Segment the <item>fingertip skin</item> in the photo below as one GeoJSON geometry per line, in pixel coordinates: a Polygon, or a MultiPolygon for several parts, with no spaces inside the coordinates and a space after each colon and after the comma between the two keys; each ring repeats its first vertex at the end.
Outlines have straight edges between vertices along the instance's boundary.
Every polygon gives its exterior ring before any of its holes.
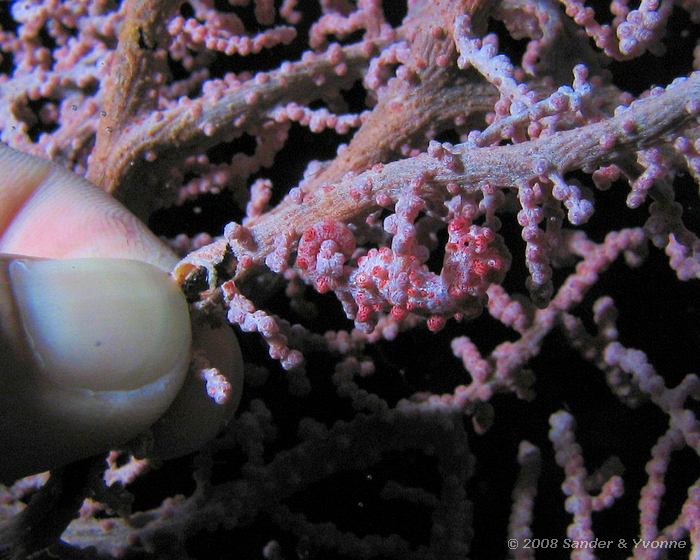
{"type": "Polygon", "coordinates": [[[112,197],[91,183],[69,171],[42,159],[20,153],[0,144],[0,253],[15,254],[48,258],[109,258],[132,259],[149,263],[167,272],[176,264],[178,258],[143,223],[112,197]]]}
{"type": "MultiPolygon", "coordinates": [[[[152,310],[139,316],[136,310],[117,327],[119,311],[130,307],[116,304],[111,315],[93,307],[108,300],[104,292],[91,303],[83,306],[91,289],[105,278],[113,278],[112,296],[121,297],[136,285],[128,279],[115,280],[117,273],[95,267],[92,283],[63,283],[65,297],[73,302],[64,311],[48,308],[56,302],[62,280],[41,281],[47,270],[38,271],[36,284],[25,276],[41,268],[28,262],[32,259],[92,259],[106,257],[142,261],[159,268],[165,278],[178,259],[149,229],[117,201],[86,180],[46,160],[20,153],[0,143],[0,451],[0,481],[7,482],[19,477],[60,466],[74,460],[117,447],[152,426],[155,455],[166,458],[191,452],[213,438],[234,413],[242,390],[243,364],[237,340],[230,327],[195,327],[194,345],[232,385],[232,398],[224,405],[216,404],[206,394],[204,383],[193,370],[187,375],[191,342],[181,340],[177,344],[177,374],[169,375],[153,362],[153,351],[168,346],[153,340],[157,325],[168,322],[167,313],[154,323],[152,310]],[[59,339],[71,336],[60,322],[64,313],[93,336],[78,353],[58,352],[56,348],[72,349],[59,339]],[[121,342],[101,347],[114,351],[114,356],[92,349],[89,342],[102,344],[111,331],[121,342]],[[137,345],[138,339],[152,359],[139,362],[133,349],[117,347],[137,345]],[[92,353],[95,369],[79,360],[92,353]],[[131,330],[145,327],[143,335],[129,336],[131,330]],[[117,371],[105,376],[112,362],[117,371]],[[10,273],[9,262],[15,260],[14,270],[10,273]],[[106,328],[96,337],[100,325],[106,328]]],[[[180,301],[178,315],[190,329],[186,303],[178,288],[171,281],[162,291],[180,301]]]]}
{"type": "Polygon", "coordinates": [[[191,369],[176,399],[168,410],[151,428],[153,439],[152,456],[165,459],[181,456],[195,451],[214,438],[233,416],[240,402],[243,388],[243,358],[236,336],[228,324],[213,328],[207,325],[195,324],[193,328],[193,350],[205,356],[209,365],[216,368],[227,380],[231,386],[231,396],[225,404],[216,404],[206,393],[203,381],[196,370],[191,369]]]}
{"type": "Polygon", "coordinates": [[[38,187],[44,181],[51,170],[51,164],[47,161],[41,160],[14,150],[0,143],[0,206],[0,235],[7,227],[38,187]]]}
{"type": "Polygon", "coordinates": [[[187,304],[182,293],[166,273],[148,264],[137,261],[109,259],[38,260],[25,257],[11,257],[0,260],[0,319],[3,325],[0,343],[0,448],[4,452],[0,464],[0,480],[6,481],[66,464],[124,443],[153,424],[168,408],[182,387],[190,363],[191,327],[187,304]]]}
{"type": "Polygon", "coordinates": [[[44,377],[57,385],[90,389],[96,391],[133,389],[154,381],[175,368],[182,370],[188,364],[191,339],[188,308],[183,294],[167,274],[153,266],[139,261],[122,259],[71,259],[61,260],[16,258],[8,262],[9,277],[25,335],[44,377]]]}

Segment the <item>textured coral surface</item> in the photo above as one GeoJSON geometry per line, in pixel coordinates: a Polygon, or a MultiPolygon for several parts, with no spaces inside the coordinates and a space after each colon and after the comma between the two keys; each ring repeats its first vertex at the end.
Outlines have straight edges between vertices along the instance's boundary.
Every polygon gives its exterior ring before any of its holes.
{"type": "MultiPolygon", "coordinates": [[[[129,449],[113,450],[97,470],[79,464],[60,476],[37,475],[0,488],[0,518],[8,521],[51,484],[59,483],[80,510],[65,507],[50,519],[61,541],[47,542],[28,529],[12,551],[6,529],[0,529],[0,558],[53,558],[290,559],[623,558],[700,558],[700,427],[698,423],[700,323],[700,4],[695,0],[614,0],[610,3],[575,0],[124,0],[19,0],[0,3],[0,140],[19,150],[47,158],[93,181],[138,214],[183,257],[173,272],[188,296],[194,321],[229,322],[239,335],[246,365],[246,388],[237,415],[220,436],[195,454],[164,462],[148,460],[148,433],[129,449]]],[[[216,396],[217,372],[198,362],[203,388],[216,396]]]]}

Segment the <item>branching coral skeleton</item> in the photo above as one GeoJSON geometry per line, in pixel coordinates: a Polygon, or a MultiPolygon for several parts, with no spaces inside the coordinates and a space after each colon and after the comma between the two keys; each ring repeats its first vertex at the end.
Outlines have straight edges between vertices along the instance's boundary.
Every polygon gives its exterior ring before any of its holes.
{"type": "MultiPolygon", "coordinates": [[[[617,325],[616,301],[595,291],[611,267],[640,267],[650,253],[662,253],[677,282],[696,287],[700,276],[700,239],[692,217],[700,183],[700,42],[693,62],[671,81],[634,95],[618,84],[627,63],[664,53],[664,43],[698,32],[700,4],[693,0],[614,1],[608,6],[575,0],[415,0],[390,6],[377,0],[269,1],[25,0],[12,3],[0,33],[0,139],[14,148],[51,159],[98,184],[143,218],[202,200],[234,200],[236,209],[219,230],[169,240],[183,258],[172,272],[190,299],[192,314],[210,321],[228,320],[244,336],[247,395],[235,422],[188,463],[193,484],[187,493],[175,491],[158,505],[132,511],[130,490],[155,467],[135,450],[112,451],[103,476],[50,553],[67,558],[166,555],[187,559],[203,528],[240,534],[264,517],[277,529],[254,553],[270,559],[337,554],[345,558],[464,558],[479,541],[479,503],[468,491],[483,459],[469,448],[497,425],[505,403],[520,399],[537,407],[543,386],[566,383],[567,372],[542,374],[533,365],[556,332],[591,366],[616,404],[625,410],[648,406],[662,417],[663,428],[646,458],[647,480],[638,499],[639,531],[618,538],[640,538],[659,546],[628,548],[630,558],[661,558],[666,549],[657,543],[683,543],[689,557],[700,557],[699,469],[670,521],[659,522],[672,453],[686,450],[697,468],[700,443],[698,376],[684,370],[681,382],[671,383],[617,325]],[[404,502],[426,513],[425,538],[416,544],[409,532],[353,531],[294,504],[294,498],[341,474],[377,470],[393,455],[430,457],[439,483],[421,489],[390,475],[377,500],[404,502]],[[382,390],[391,362],[382,355],[419,333],[428,346],[448,332],[451,363],[464,366],[450,388],[382,390]],[[284,157],[302,129],[332,137],[338,148],[330,160],[306,153],[304,176],[287,176],[284,157]],[[487,343],[471,327],[477,321],[508,335],[487,343]],[[627,204],[606,212],[606,191],[623,191],[627,204]],[[314,328],[328,306],[333,327],[314,328]],[[688,22],[685,36],[668,23],[675,17],[688,22]],[[300,415],[283,412],[288,401],[309,411],[300,415]],[[326,401],[325,413],[313,408],[314,398],[326,401]],[[289,384],[280,400],[279,377],[289,384]],[[262,339],[270,360],[258,351],[262,339]],[[596,215],[614,216],[601,225],[596,215]]],[[[502,461],[520,464],[521,474],[511,480],[512,510],[500,542],[491,543],[490,556],[506,555],[506,535],[520,543],[537,535],[538,478],[547,461],[562,467],[564,506],[570,525],[559,541],[593,542],[597,515],[616,508],[626,491],[620,460],[612,457],[590,473],[575,434],[576,418],[559,403],[540,404],[549,416],[548,451],[525,439],[502,452],[502,461]]],[[[32,477],[3,490],[2,516],[17,512],[39,483],[32,477]]],[[[224,398],[227,388],[215,372],[202,369],[212,398],[224,398]]],[[[571,551],[571,558],[598,558],[594,547],[571,551]]],[[[518,548],[510,556],[528,559],[533,551],[518,548]]]]}

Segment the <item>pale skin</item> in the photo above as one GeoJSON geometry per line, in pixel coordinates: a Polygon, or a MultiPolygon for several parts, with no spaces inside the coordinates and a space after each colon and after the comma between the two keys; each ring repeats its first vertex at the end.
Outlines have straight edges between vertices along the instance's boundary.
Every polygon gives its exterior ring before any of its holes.
{"type": "Polygon", "coordinates": [[[0,143],[0,449],[4,450],[0,466],[0,482],[7,482],[123,445],[151,426],[154,454],[165,458],[190,452],[209,440],[231,416],[239,401],[242,382],[242,361],[235,337],[229,328],[191,327],[185,298],[168,274],[177,261],[176,256],[133,215],[97,187],[49,162],[19,153],[0,143]],[[206,396],[203,383],[194,371],[188,372],[193,347],[229,379],[234,393],[226,405],[218,405],[206,396]]]}

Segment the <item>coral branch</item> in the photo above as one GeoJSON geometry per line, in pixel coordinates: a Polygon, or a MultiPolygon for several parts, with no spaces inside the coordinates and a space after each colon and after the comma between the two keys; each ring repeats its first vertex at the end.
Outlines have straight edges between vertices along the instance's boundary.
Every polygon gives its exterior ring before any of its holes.
{"type": "MultiPolygon", "coordinates": [[[[700,249],[700,49],[698,0],[612,0],[609,5],[581,0],[120,0],[16,0],[0,3],[0,139],[16,149],[43,156],[96,183],[138,214],[182,258],[172,273],[187,297],[195,325],[236,331],[245,362],[245,387],[237,415],[199,450],[179,459],[158,437],[170,415],[99,462],[31,476],[0,488],[0,558],[203,558],[214,543],[229,557],[370,559],[529,558],[549,553],[576,559],[613,556],[603,546],[643,560],[700,554],[698,377],[700,249]]],[[[222,365],[194,352],[190,382],[167,415],[185,398],[217,418],[239,400],[222,365]]],[[[212,336],[211,345],[228,357],[232,340],[212,336]]],[[[41,240],[66,236],[32,223],[41,240]]],[[[200,418],[176,414],[199,432],[200,418]]],[[[0,430],[25,430],[7,423],[0,409],[0,430]]]]}
{"type": "Polygon", "coordinates": [[[116,142],[111,143],[107,161],[98,169],[104,169],[105,175],[98,175],[97,170],[90,176],[99,186],[123,199],[131,201],[130,207],[142,212],[151,210],[163,193],[154,184],[145,201],[140,198],[137,180],[142,167],[154,161],[161,154],[165,154],[159,163],[165,169],[171,161],[196,148],[200,150],[214,145],[243,127],[253,127],[271,116],[275,107],[288,101],[308,103],[321,95],[315,83],[329,82],[350,85],[353,79],[360,75],[370,56],[383,42],[379,40],[342,48],[343,72],[338,77],[337,62],[330,53],[309,56],[300,62],[285,64],[278,70],[258,74],[256,78],[242,83],[237,80],[232,84],[222,83],[213,85],[209,95],[195,100],[183,96],[168,108],[152,112],[123,132],[116,142]]]}
{"type": "MultiPolygon", "coordinates": [[[[379,166],[358,175],[345,179],[316,195],[306,198],[302,204],[282,205],[248,224],[251,250],[235,241],[232,245],[235,254],[240,258],[245,255],[260,264],[274,247],[275,236],[280,229],[296,232],[298,236],[323,218],[346,222],[361,218],[377,208],[377,199],[384,195],[396,201],[403,186],[409,184],[414,176],[426,174],[434,190],[446,194],[448,184],[463,184],[469,190],[478,188],[483,183],[510,189],[520,181],[533,179],[544,173],[556,172],[563,174],[574,169],[592,169],[615,161],[633,151],[660,141],[698,117],[689,99],[700,97],[700,74],[696,73],[670,87],[662,94],[637,101],[610,119],[573,130],[561,132],[548,137],[511,146],[479,148],[460,143],[449,150],[454,162],[446,163],[445,157],[432,157],[429,153],[379,166]],[[611,137],[613,145],[600,141],[611,137]]],[[[248,273],[241,270],[236,280],[248,273]]]]}
{"type": "Polygon", "coordinates": [[[112,56],[110,71],[106,80],[102,111],[104,115],[103,124],[97,131],[96,144],[90,159],[88,177],[109,192],[114,190],[108,174],[113,173],[111,155],[124,131],[124,124],[138,116],[142,111],[156,108],[158,80],[164,80],[166,71],[163,47],[159,40],[165,31],[164,24],[178,9],[180,2],[173,0],[127,0],[123,8],[126,13],[119,35],[118,47],[112,56]]]}

